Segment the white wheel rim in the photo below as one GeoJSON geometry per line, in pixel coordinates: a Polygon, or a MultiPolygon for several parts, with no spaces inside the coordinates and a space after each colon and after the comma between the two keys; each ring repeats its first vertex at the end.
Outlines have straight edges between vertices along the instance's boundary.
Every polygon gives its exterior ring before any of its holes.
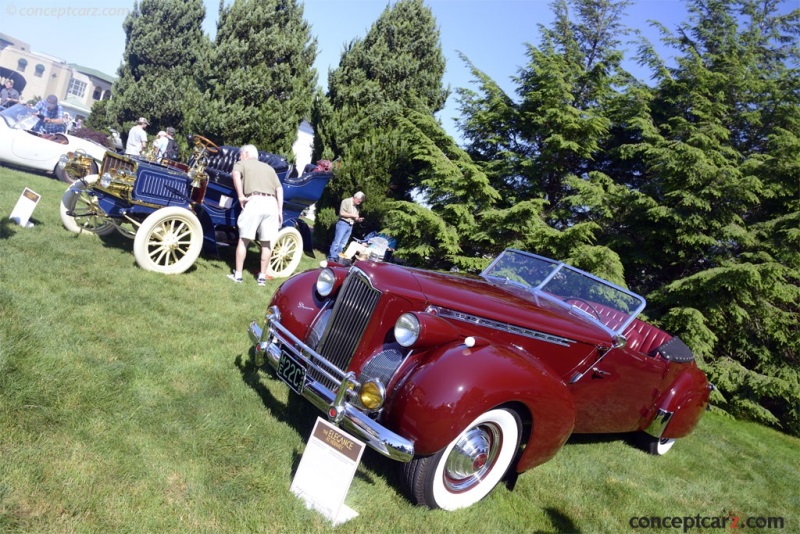
{"type": "Polygon", "coordinates": [[[84,232],[99,235],[104,235],[113,231],[114,227],[112,222],[102,215],[96,197],[89,195],[86,191],[89,185],[96,180],[96,176],[91,176],[82,181],[77,181],[70,186],[62,197],[61,208],[62,221],[68,230],[78,233],[84,232]]]}
{"type": "Polygon", "coordinates": [[[192,211],[179,207],[167,207],[156,211],[148,216],[139,227],[134,238],[134,253],[137,262],[143,269],[164,274],[181,274],[191,267],[199,256],[203,241],[203,233],[201,224],[192,211]]]}
{"type": "Polygon", "coordinates": [[[302,252],[302,237],[296,229],[292,228],[286,228],[280,232],[272,251],[269,264],[270,274],[279,277],[285,277],[291,275],[297,267],[300,261],[302,252]]]}
{"type": "Polygon", "coordinates": [[[184,259],[191,249],[193,242],[193,232],[187,221],[179,219],[167,219],[156,225],[150,233],[146,242],[147,256],[154,265],[165,268],[171,267],[184,259]]]}

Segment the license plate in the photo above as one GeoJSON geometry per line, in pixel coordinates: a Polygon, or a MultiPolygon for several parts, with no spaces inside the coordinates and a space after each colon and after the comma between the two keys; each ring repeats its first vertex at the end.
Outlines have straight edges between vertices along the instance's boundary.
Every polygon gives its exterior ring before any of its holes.
{"type": "Polygon", "coordinates": [[[297,394],[302,394],[306,378],[306,369],[301,363],[288,353],[282,351],[277,370],[277,375],[293,389],[297,394]]]}

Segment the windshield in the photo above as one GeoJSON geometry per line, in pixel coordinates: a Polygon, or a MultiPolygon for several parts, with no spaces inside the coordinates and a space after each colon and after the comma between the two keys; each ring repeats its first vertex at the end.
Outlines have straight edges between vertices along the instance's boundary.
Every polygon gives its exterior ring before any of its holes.
{"type": "Polygon", "coordinates": [[[11,128],[17,128],[27,130],[29,130],[33,128],[39,120],[32,108],[22,104],[16,104],[0,112],[7,125],[11,128]]]}
{"type": "Polygon", "coordinates": [[[495,259],[480,275],[486,278],[513,284],[527,289],[538,296],[544,296],[559,303],[578,314],[600,324],[614,334],[622,334],[625,329],[645,307],[646,303],[644,298],[602,279],[563,263],[540,256],[516,250],[508,249],[495,259]]]}

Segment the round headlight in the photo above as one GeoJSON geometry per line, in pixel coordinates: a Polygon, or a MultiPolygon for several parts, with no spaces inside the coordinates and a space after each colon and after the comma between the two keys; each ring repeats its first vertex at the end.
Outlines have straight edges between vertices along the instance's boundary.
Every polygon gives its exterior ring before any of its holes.
{"type": "Polygon", "coordinates": [[[57,164],[60,169],[63,169],[66,165],[69,159],[68,154],[64,154],[59,157],[58,164],[57,164]]]}
{"type": "Polygon", "coordinates": [[[404,313],[397,319],[394,329],[394,334],[397,341],[402,347],[410,347],[417,341],[420,331],[420,325],[419,321],[415,315],[410,313],[404,313]]]}
{"type": "Polygon", "coordinates": [[[112,181],[112,177],[111,176],[108,172],[104,172],[100,179],[100,184],[102,187],[107,188],[111,185],[112,181]]]}
{"type": "Polygon", "coordinates": [[[336,279],[332,269],[325,268],[319,273],[316,285],[316,289],[319,295],[326,298],[332,291],[334,287],[336,279]]]}
{"type": "Polygon", "coordinates": [[[364,407],[370,410],[377,410],[381,408],[385,399],[385,388],[380,381],[376,379],[371,379],[362,386],[359,396],[360,401],[364,407]]]}

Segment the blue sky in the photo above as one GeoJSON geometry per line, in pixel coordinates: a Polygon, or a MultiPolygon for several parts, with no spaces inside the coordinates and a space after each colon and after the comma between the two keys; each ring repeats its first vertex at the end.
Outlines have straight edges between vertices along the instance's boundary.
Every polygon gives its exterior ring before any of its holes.
{"type": "MultiPolygon", "coordinates": [[[[447,64],[444,82],[453,89],[470,86],[471,75],[457,54],[461,52],[508,91],[514,90],[510,79],[526,61],[524,43],[539,44],[539,24],[549,26],[552,20],[550,0],[426,0],[436,19],[447,64]]],[[[0,0],[0,31],[28,43],[33,51],[43,53],[114,75],[121,61],[124,45],[123,21],[127,12],[133,7],[133,0],[0,0]]],[[[318,40],[319,54],[315,64],[319,74],[320,86],[326,87],[328,69],[336,67],[345,44],[356,37],[363,37],[387,5],[387,0],[305,0],[305,16],[318,40]]],[[[682,0],[634,0],[634,5],[628,10],[627,26],[640,29],[655,40],[655,35],[649,28],[648,20],[657,20],[671,29],[685,18],[686,12],[682,0]]],[[[457,102],[453,94],[439,117],[448,131],[457,137],[453,121],[457,114],[457,102]]],[[[204,28],[209,35],[214,35],[219,4],[218,0],[205,0],[207,12],[204,28]]]]}

